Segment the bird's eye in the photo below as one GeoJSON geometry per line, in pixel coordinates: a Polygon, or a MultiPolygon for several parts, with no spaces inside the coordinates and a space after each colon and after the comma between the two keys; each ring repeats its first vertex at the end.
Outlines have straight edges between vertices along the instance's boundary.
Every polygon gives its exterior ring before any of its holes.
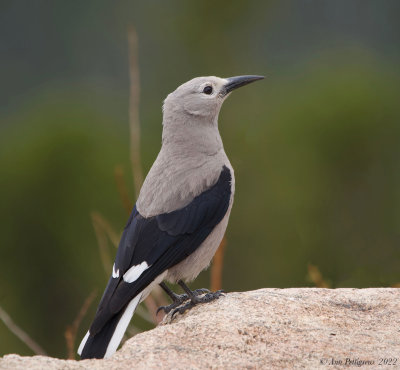
{"type": "Polygon", "coordinates": [[[212,94],[213,90],[212,86],[206,86],[205,88],[204,86],[203,93],[204,93],[208,95],[212,94]]]}

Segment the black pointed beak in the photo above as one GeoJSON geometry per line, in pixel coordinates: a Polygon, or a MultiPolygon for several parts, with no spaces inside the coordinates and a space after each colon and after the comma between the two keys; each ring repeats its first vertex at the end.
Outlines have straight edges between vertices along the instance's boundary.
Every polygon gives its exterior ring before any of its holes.
{"type": "Polygon", "coordinates": [[[264,79],[264,76],[254,75],[243,75],[245,76],[241,76],[231,77],[226,79],[228,82],[225,84],[224,89],[224,95],[226,95],[235,89],[256,81],[259,80],[264,79]]]}

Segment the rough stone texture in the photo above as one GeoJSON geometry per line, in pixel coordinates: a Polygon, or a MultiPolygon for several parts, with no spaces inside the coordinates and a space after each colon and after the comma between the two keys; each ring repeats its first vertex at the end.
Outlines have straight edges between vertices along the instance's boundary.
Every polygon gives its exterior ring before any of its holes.
{"type": "Polygon", "coordinates": [[[338,289],[334,290],[301,288],[303,289],[263,289],[255,291],[229,294],[215,302],[198,306],[170,322],[170,317],[166,317],[163,323],[153,330],[139,334],[128,341],[110,360],[69,361],[40,356],[26,357],[7,355],[0,359],[0,369],[141,369],[164,368],[185,369],[208,368],[255,368],[259,369],[272,368],[343,368],[347,358],[355,362],[346,364],[357,367],[363,361],[371,361],[362,367],[374,369],[397,368],[389,365],[379,366],[380,359],[398,358],[396,365],[400,368],[400,289],[381,288],[377,289],[338,289]],[[333,361],[343,361],[334,366],[333,361]]]}

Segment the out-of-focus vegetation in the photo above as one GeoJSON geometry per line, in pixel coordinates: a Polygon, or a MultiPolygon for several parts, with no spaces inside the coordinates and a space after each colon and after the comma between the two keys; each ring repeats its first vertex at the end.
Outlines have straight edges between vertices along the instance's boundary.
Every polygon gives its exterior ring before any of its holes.
{"type": "MultiPolygon", "coordinates": [[[[310,1],[150,2],[66,1],[9,1],[1,2],[0,118],[0,305],[52,356],[66,357],[64,333],[67,326],[72,324],[84,301],[95,288],[101,293],[106,281],[91,218],[91,211],[102,212],[119,233],[125,224],[126,212],[121,205],[114,177],[115,165],[121,165],[129,175],[128,98],[129,92],[127,26],[134,23],[138,33],[142,90],[140,112],[142,127],[142,165],[146,174],[157,154],[161,140],[161,100],[182,82],[199,75],[266,74],[266,80],[236,91],[224,105],[220,117],[220,126],[226,149],[236,172],[236,199],[228,231],[223,280],[226,291],[274,287],[313,286],[313,277],[332,287],[392,286],[400,282],[400,140],[399,3],[395,1],[310,1]]],[[[0,321],[0,353],[32,354],[0,321]]],[[[93,304],[79,329],[78,338],[82,337],[95,311],[93,304]]],[[[209,275],[206,271],[192,284],[196,287],[209,286],[209,275]]],[[[133,181],[126,175],[133,199],[133,181]]],[[[137,326],[146,328],[146,322],[139,318],[137,326]]]]}

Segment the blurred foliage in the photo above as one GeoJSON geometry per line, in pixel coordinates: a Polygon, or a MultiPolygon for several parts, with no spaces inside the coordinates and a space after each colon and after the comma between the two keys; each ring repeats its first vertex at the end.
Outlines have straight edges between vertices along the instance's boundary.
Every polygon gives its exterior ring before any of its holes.
{"type": "MultiPolygon", "coordinates": [[[[102,290],[106,282],[90,215],[95,210],[106,216],[116,230],[121,232],[126,220],[114,179],[115,165],[122,165],[129,174],[127,25],[133,23],[138,29],[142,87],[141,109],[143,166],[146,173],[157,155],[161,139],[161,101],[170,91],[189,78],[209,74],[226,76],[250,73],[267,75],[268,79],[235,92],[224,105],[220,117],[220,129],[236,175],[236,196],[227,237],[224,272],[224,289],[228,291],[273,287],[312,286],[307,271],[311,264],[332,287],[390,286],[399,282],[400,194],[400,95],[398,2],[342,1],[279,2],[273,1],[185,2],[175,1],[124,2],[2,1],[1,6],[1,97],[3,104],[0,111],[0,305],[52,356],[66,357],[64,330],[73,322],[83,303],[93,289],[102,290]]],[[[0,354],[15,352],[27,355],[32,353],[0,323],[0,354]]],[[[93,304],[78,331],[78,339],[83,336],[95,311],[93,304]]],[[[209,273],[202,273],[193,286],[209,286],[209,273]]],[[[146,328],[146,322],[138,319],[138,327],[146,328]]]]}

